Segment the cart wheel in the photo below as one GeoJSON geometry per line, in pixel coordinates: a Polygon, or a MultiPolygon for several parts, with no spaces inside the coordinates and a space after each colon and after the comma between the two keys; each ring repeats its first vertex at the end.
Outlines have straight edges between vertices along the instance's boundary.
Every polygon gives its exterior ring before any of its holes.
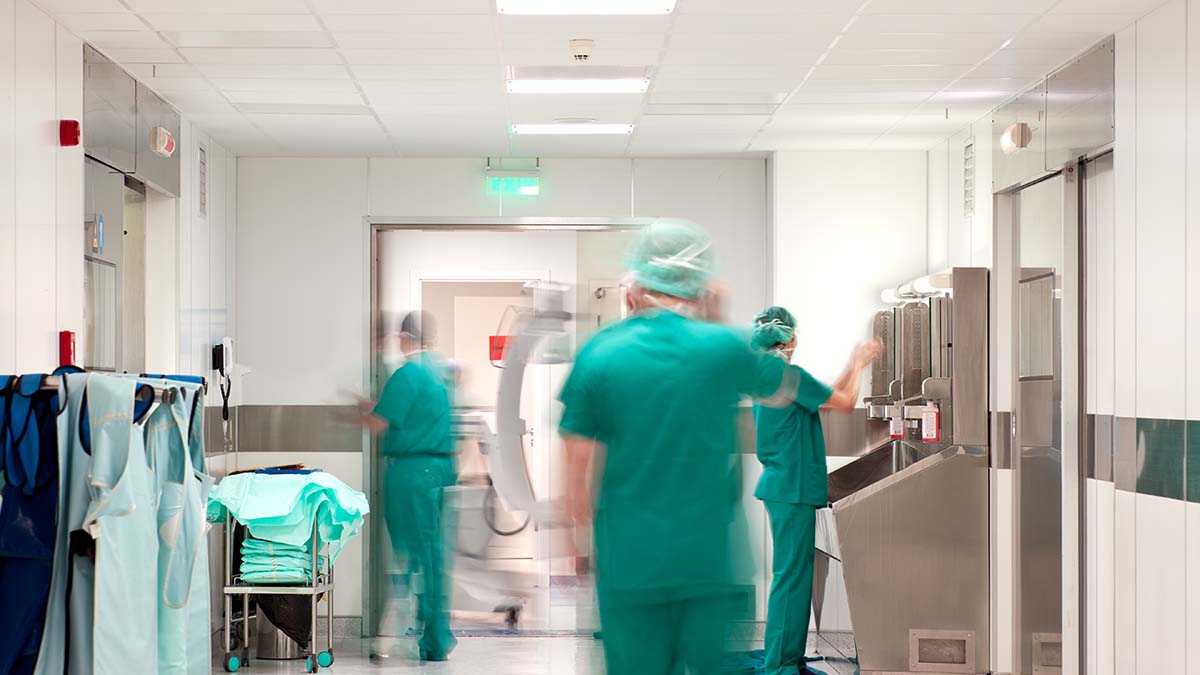
{"type": "Polygon", "coordinates": [[[317,663],[322,667],[328,668],[334,663],[334,656],[332,651],[324,651],[317,655],[317,663]]]}
{"type": "Polygon", "coordinates": [[[307,656],[306,659],[306,672],[313,673],[318,672],[319,668],[317,661],[313,656],[307,656]]]}
{"type": "Polygon", "coordinates": [[[227,655],[225,659],[224,666],[225,671],[232,673],[238,671],[242,665],[240,660],[237,656],[227,655]]]}

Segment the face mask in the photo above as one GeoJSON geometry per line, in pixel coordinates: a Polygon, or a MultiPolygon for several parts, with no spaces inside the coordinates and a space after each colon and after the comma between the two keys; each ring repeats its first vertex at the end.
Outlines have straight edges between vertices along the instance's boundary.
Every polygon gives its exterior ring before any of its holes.
{"type": "Polygon", "coordinates": [[[772,350],[773,352],[781,358],[790,363],[794,352],[794,348],[786,348],[780,347],[772,350]]]}

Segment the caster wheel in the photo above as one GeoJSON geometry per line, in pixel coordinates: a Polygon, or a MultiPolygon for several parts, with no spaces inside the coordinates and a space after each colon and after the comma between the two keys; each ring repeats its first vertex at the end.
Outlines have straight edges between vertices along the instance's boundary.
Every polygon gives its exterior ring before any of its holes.
{"type": "Polygon", "coordinates": [[[513,607],[508,607],[505,611],[505,623],[508,629],[515,629],[519,623],[520,617],[520,606],[515,606],[513,607]]]}
{"type": "Polygon", "coordinates": [[[306,672],[310,673],[314,673],[318,672],[319,667],[317,661],[317,659],[312,656],[306,657],[306,672]]]}
{"type": "Polygon", "coordinates": [[[317,655],[317,663],[322,667],[328,668],[334,663],[334,654],[330,651],[324,651],[317,655]]]}
{"type": "Polygon", "coordinates": [[[224,667],[225,671],[230,673],[237,672],[241,667],[241,660],[236,656],[227,656],[224,663],[224,667]]]}

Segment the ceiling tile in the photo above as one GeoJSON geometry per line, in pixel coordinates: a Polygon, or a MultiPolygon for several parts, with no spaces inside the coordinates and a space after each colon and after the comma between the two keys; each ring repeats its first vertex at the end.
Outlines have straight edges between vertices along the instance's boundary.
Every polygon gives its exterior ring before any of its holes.
{"type": "Polygon", "coordinates": [[[760,129],[769,117],[765,115],[644,115],[638,125],[638,133],[650,135],[660,132],[671,134],[685,134],[689,133],[710,134],[729,134],[736,133],[749,135],[760,129]]]}
{"type": "Polygon", "coordinates": [[[751,150],[763,151],[780,150],[861,150],[865,149],[877,138],[878,134],[835,134],[827,132],[823,133],[786,133],[776,134],[764,133],[757,136],[750,146],[751,150]]]}
{"type": "Polygon", "coordinates": [[[949,50],[899,49],[843,49],[839,44],[822,63],[826,65],[950,65],[969,66],[979,62],[991,51],[987,48],[965,48],[949,50]]]}
{"type": "Polygon", "coordinates": [[[362,80],[398,80],[421,79],[492,78],[503,79],[505,74],[503,66],[497,65],[412,65],[397,64],[385,65],[355,64],[350,67],[356,78],[362,80]]]}
{"type": "Polygon", "coordinates": [[[1029,27],[1028,32],[1035,33],[1092,33],[1111,34],[1117,32],[1133,23],[1137,18],[1138,14],[1061,14],[1051,13],[1040,18],[1029,27]]]}
{"type": "Polygon", "coordinates": [[[1145,14],[1165,4],[1168,0],[1063,0],[1053,7],[1052,14],[1145,14]]]}
{"type": "Polygon", "coordinates": [[[672,33],[669,46],[672,49],[686,49],[690,50],[703,49],[728,50],[742,49],[751,46],[762,49],[775,49],[780,51],[795,50],[826,50],[838,33],[832,31],[820,32],[788,33],[761,33],[748,35],[743,33],[672,33]]]}
{"type": "Polygon", "coordinates": [[[349,72],[344,65],[303,65],[277,64],[265,65],[208,63],[197,66],[198,70],[206,76],[213,78],[231,78],[304,79],[309,80],[332,79],[337,80],[349,77],[349,72]]]}
{"type": "Polygon", "coordinates": [[[652,80],[652,91],[654,95],[674,93],[788,93],[800,82],[800,78],[779,79],[691,79],[657,77],[652,80]]]}
{"type": "Polygon", "coordinates": [[[161,39],[158,34],[147,29],[139,31],[87,31],[80,33],[83,40],[99,48],[166,48],[170,46],[161,39]]]}
{"type": "Polygon", "coordinates": [[[871,79],[894,80],[932,79],[952,79],[962,75],[971,69],[967,66],[937,65],[821,65],[816,68],[810,80],[858,80],[871,79]]]}
{"type": "Polygon", "coordinates": [[[57,13],[54,17],[57,22],[76,32],[115,30],[122,31],[137,31],[146,30],[147,26],[135,15],[131,13],[57,13]]]}
{"type": "Polygon", "coordinates": [[[924,89],[912,91],[832,91],[810,90],[807,85],[799,90],[791,100],[792,103],[799,104],[811,103],[816,104],[824,103],[831,104],[868,104],[872,103],[915,104],[923,102],[935,94],[938,89],[924,89]]]}
{"type": "Polygon", "coordinates": [[[350,64],[359,65],[499,65],[499,55],[495,50],[483,49],[395,49],[391,50],[375,49],[343,49],[342,53],[350,64]]]}
{"type": "Polygon", "coordinates": [[[709,66],[687,65],[662,65],[656,71],[657,76],[690,79],[779,79],[802,78],[811,66],[799,64],[764,64],[751,66],[745,65],[717,65],[709,66]]]}
{"type": "Polygon", "coordinates": [[[517,34],[569,35],[573,37],[583,37],[601,39],[607,34],[648,33],[665,33],[671,25],[671,16],[566,16],[504,15],[499,17],[498,24],[502,35],[517,34]]]}
{"type": "Polygon", "coordinates": [[[1010,78],[1033,79],[1044,77],[1052,70],[1054,66],[1044,65],[1034,65],[993,62],[987,62],[970,71],[966,76],[972,78],[1010,78]]]}
{"type": "Polygon", "coordinates": [[[477,47],[479,42],[461,34],[431,33],[423,34],[405,34],[381,32],[340,32],[332,34],[337,46],[346,49],[446,49],[456,47],[477,47]]]}
{"type": "Polygon", "coordinates": [[[750,136],[742,134],[693,134],[673,136],[653,135],[638,135],[636,132],[630,142],[629,153],[639,157],[713,156],[727,154],[736,154],[745,157],[744,151],[750,140],[750,136]]]}
{"type": "Polygon", "coordinates": [[[1056,67],[1067,62],[1078,54],[1078,50],[1072,49],[1015,49],[1010,48],[999,51],[986,62],[992,64],[1027,65],[1056,67]]]}
{"type": "Polygon", "coordinates": [[[38,0],[37,4],[47,12],[55,15],[90,12],[111,12],[120,13],[129,11],[120,0],[38,0]]]}
{"type": "Polygon", "coordinates": [[[212,84],[219,89],[228,92],[256,91],[261,92],[288,92],[295,91],[302,92],[357,93],[358,89],[356,85],[347,75],[344,79],[293,79],[237,78],[216,78],[212,80],[212,84]]]}
{"type": "Polygon", "coordinates": [[[524,95],[522,96],[509,96],[507,100],[508,115],[514,122],[529,123],[550,123],[560,119],[593,119],[602,123],[634,123],[641,112],[643,99],[639,96],[601,97],[599,101],[594,97],[579,95],[524,95]]]}
{"type": "Polygon", "coordinates": [[[332,47],[332,42],[326,33],[319,31],[186,31],[184,32],[164,32],[163,35],[173,44],[180,47],[272,48],[309,48],[332,47]]]}
{"type": "Polygon", "coordinates": [[[1007,0],[1000,2],[993,0],[872,0],[866,7],[865,13],[870,14],[967,14],[995,14],[1000,12],[1014,14],[1041,14],[1054,6],[1058,0],[1007,0]]]}
{"type": "Polygon", "coordinates": [[[207,91],[181,91],[171,92],[157,91],[161,96],[187,114],[208,114],[212,113],[225,114],[236,114],[236,110],[221,94],[211,89],[207,91]]]}
{"type": "Polygon", "coordinates": [[[601,157],[622,156],[626,154],[630,139],[628,135],[610,136],[524,136],[510,136],[511,153],[515,156],[538,157],[601,157]]]}
{"type": "MultiPolygon", "coordinates": [[[[502,35],[502,47],[510,49],[521,49],[558,52],[563,60],[572,58],[568,42],[576,36],[570,33],[559,34],[545,34],[513,33],[502,35]]],[[[643,33],[610,34],[596,35],[593,53],[593,58],[609,50],[661,50],[665,44],[667,36],[663,33],[643,33]]]]}
{"type": "Polygon", "coordinates": [[[160,13],[237,13],[260,14],[310,14],[304,0],[129,0],[125,0],[134,11],[160,13]]]}
{"type": "Polygon", "coordinates": [[[120,48],[116,49],[102,49],[101,51],[115,61],[122,64],[137,63],[149,64],[166,63],[183,63],[183,59],[173,50],[169,48],[163,48],[127,49],[120,48]]]}
{"type": "Polygon", "coordinates": [[[1036,78],[993,78],[967,77],[956,81],[948,87],[946,91],[974,91],[978,92],[987,91],[1005,92],[1010,94],[1023,91],[1033,84],[1036,78]]]}
{"type": "Polygon", "coordinates": [[[1019,34],[1012,38],[1009,48],[1014,49],[1061,49],[1082,50],[1094,44],[1107,37],[1107,33],[1072,32],[1068,33],[1060,32],[1030,32],[1026,31],[1019,34]]]}
{"type": "Polygon", "coordinates": [[[383,14],[360,15],[352,14],[333,14],[324,16],[324,23],[329,30],[336,32],[388,32],[417,34],[428,33],[454,34],[471,38],[491,40],[494,34],[492,20],[490,16],[470,15],[383,14]]]}
{"type": "Polygon", "coordinates": [[[180,48],[180,52],[193,64],[218,64],[241,65],[257,64],[286,65],[326,65],[341,64],[341,59],[334,49],[236,49],[214,48],[180,48]]]}
{"type": "Polygon", "coordinates": [[[147,13],[140,15],[158,31],[309,31],[320,30],[320,26],[311,14],[236,14],[232,13],[214,14],[147,13]]]}
{"type": "Polygon", "coordinates": [[[784,90],[776,92],[744,91],[727,91],[723,92],[701,91],[687,91],[663,92],[652,90],[647,101],[652,105],[684,105],[731,106],[750,105],[777,106],[785,100],[790,90],[784,90]]]}
{"type": "Polygon", "coordinates": [[[320,14],[395,14],[399,13],[418,14],[490,14],[495,0],[406,0],[402,3],[395,0],[312,0],[313,5],[320,14]]]}
{"type": "Polygon", "coordinates": [[[854,77],[839,79],[811,79],[804,83],[801,92],[845,92],[878,93],[935,92],[941,90],[951,83],[953,77],[913,79],[874,79],[854,77]]]}
{"type": "Polygon", "coordinates": [[[759,48],[751,43],[740,49],[709,50],[697,49],[669,49],[663,58],[663,65],[735,65],[770,64],[784,62],[796,65],[814,65],[823,53],[823,49],[802,50],[770,48],[759,48]]]}
{"type": "Polygon", "coordinates": [[[727,0],[683,0],[677,5],[676,12],[683,14],[716,14],[720,15],[737,14],[769,15],[774,14],[804,14],[841,13],[847,16],[854,13],[862,4],[862,0],[740,0],[734,3],[727,0]]]}
{"type": "Polygon", "coordinates": [[[270,136],[287,152],[301,154],[355,156],[375,156],[395,154],[389,140],[374,117],[365,115],[278,115],[254,114],[247,117],[270,136]]]}
{"type": "Polygon", "coordinates": [[[352,115],[357,116],[372,115],[371,107],[361,103],[333,103],[311,102],[306,103],[268,102],[248,102],[236,104],[236,108],[242,113],[251,114],[308,115],[352,115]]]}
{"type": "Polygon", "coordinates": [[[337,92],[325,92],[297,89],[291,90],[254,90],[225,91],[225,96],[235,104],[254,103],[296,103],[342,105],[360,105],[364,103],[361,95],[357,91],[337,92]]]}
{"type": "Polygon", "coordinates": [[[694,32],[718,34],[739,33],[836,33],[842,31],[849,19],[849,15],[838,13],[832,14],[767,15],[715,15],[681,14],[676,17],[673,32],[678,33],[694,32]]]}
{"type": "Polygon", "coordinates": [[[435,93],[412,93],[410,94],[396,94],[389,96],[368,97],[373,108],[382,114],[386,111],[390,114],[398,111],[422,109],[429,109],[434,111],[444,108],[452,108],[458,110],[477,108],[482,105],[499,108],[504,105],[504,98],[501,94],[493,98],[467,98],[459,94],[435,93]]]}
{"type": "Polygon", "coordinates": [[[989,34],[1018,32],[1037,18],[1038,14],[872,14],[860,16],[850,29],[850,33],[924,33],[928,32],[949,33],[980,33],[989,34]]]}
{"type": "Polygon", "coordinates": [[[942,33],[932,32],[932,27],[930,32],[914,33],[865,33],[851,32],[843,35],[836,48],[839,49],[997,49],[1013,35],[1009,33],[992,33],[988,34],[970,33],[942,33]]]}
{"type": "Polygon", "coordinates": [[[496,79],[414,79],[410,80],[385,80],[363,81],[361,85],[368,96],[377,97],[400,96],[425,93],[436,94],[455,94],[467,96],[479,96],[500,97],[506,94],[504,81],[496,79]]]}

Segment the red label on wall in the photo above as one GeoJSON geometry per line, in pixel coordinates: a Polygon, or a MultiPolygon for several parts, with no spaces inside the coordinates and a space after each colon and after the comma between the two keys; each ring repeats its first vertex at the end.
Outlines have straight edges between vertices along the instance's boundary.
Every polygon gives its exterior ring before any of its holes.
{"type": "Polygon", "coordinates": [[[489,357],[491,361],[503,361],[510,336],[489,336],[489,357]]]}

